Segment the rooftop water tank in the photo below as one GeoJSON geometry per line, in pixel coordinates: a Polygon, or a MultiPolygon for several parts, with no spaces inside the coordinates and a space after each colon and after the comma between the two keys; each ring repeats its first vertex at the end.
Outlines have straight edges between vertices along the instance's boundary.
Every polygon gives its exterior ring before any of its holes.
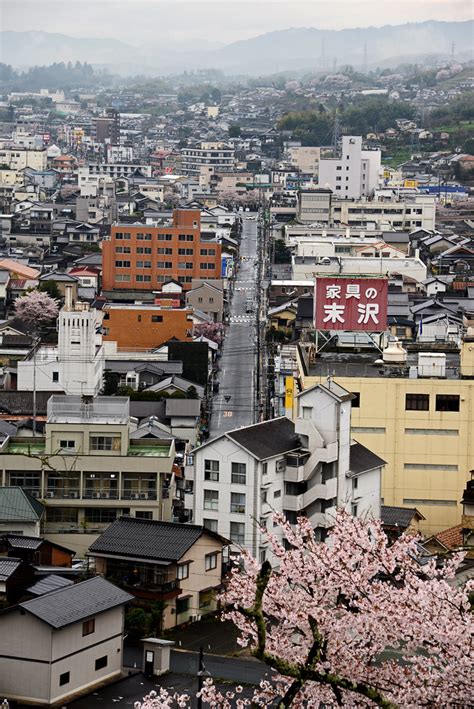
{"type": "Polygon", "coordinates": [[[388,343],[387,347],[383,351],[382,355],[384,364],[395,364],[399,365],[406,364],[407,358],[407,352],[401,344],[397,338],[392,338],[388,343]]]}

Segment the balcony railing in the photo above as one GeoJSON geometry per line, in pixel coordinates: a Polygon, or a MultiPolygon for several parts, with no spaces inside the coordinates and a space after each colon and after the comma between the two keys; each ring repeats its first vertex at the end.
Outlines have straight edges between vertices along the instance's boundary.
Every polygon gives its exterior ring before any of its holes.
{"type": "Polygon", "coordinates": [[[118,490],[99,490],[88,488],[84,488],[83,499],[119,499],[119,495],[118,490]]]}
{"type": "Polygon", "coordinates": [[[47,406],[47,418],[48,422],[66,423],[70,422],[74,423],[81,422],[108,423],[127,423],[129,419],[129,401],[128,397],[98,397],[87,400],[80,396],[53,396],[49,400],[47,406]]]}

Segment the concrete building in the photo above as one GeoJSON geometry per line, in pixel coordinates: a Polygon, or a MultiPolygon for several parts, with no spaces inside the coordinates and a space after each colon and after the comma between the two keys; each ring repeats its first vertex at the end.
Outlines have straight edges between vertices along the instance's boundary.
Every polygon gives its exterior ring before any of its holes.
{"type": "Polygon", "coordinates": [[[400,274],[412,278],[420,284],[426,279],[427,267],[418,256],[412,257],[406,257],[401,252],[398,258],[384,257],[382,252],[380,256],[352,256],[343,254],[331,257],[296,255],[292,257],[292,278],[297,281],[305,279],[314,280],[315,275],[335,274],[344,275],[385,275],[400,274]]]}
{"type": "Polygon", "coordinates": [[[302,222],[312,222],[328,224],[332,222],[331,211],[332,191],[329,189],[313,189],[309,190],[298,190],[297,219],[302,222]]]}
{"type": "Polygon", "coordinates": [[[320,151],[322,150],[318,147],[302,146],[297,146],[288,148],[288,155],[291,166],[301,173],[311,174],[317,178],[319,171],[320,151]]]}
{"type": "Polygon", "coordinates": [[[381,150],[362,150],[362,138],[358,136],[343,136],[342,140],[341,157],[319,160],[319,185],[324,188],[330,188],[336,196],[346,199],[358,199],[371,196],[379,185],[381,162],[381,150]]]}
{"type": "Polygon", "coordinates": [[[18,171],[28,167],[38,171],[44,171],[47,167],[47,154],[45,148],[37,149],[30,149],[14,146],[0,148],[0,164],[7,165],[9,169],[18,171]]]}
{"type": "Polygon", "coordinates": [[[119,143],[120,133],[120,116],[118,110],[110,108],[106,110],[106,115],[95,118],[92,121],[91,138],[97,143],[116,145],[119,143]]]}
{"type": "Polygon", "coordinates": [[[303,390],[326,381],[329,372],[338,384],[357,396],[352,405],[352,435],[386,461],[382,484],[382,497],[385,505],[403,507],[416,507],[425,518],[420,524],[423,533],[432,534],[461,523],[462,507],[460,503],[470,472],[474,467],[474,440],[472,433],[474,426],[474,335],[469,335],[462,344],[461,357],[456,353],[410,353],[400,365],[374,365],[376,354],[338,353],[322,353],[314,361],[310,345],[298,346],[298,382],[303,390]]]}
{"type": "Polygon", "coordinates": [[[214,322],[222,322],[224,314],[224,296],[222,288],[219,288],[208,282],[203,282],[197,286],[186,292],[186,302],[187,306],[205,313],[212,316],[214,322]]]}
{"type": "Polygon", "coordinates": [[[101,335],[98,331],[101,323],[101,314],[96,310],[90,308],[88,303],[77,302],[72,306],[71,289],[66,288],[66,301],[58,316],[58,345],[40,345],[34,348],[25,360],[18,362],[17,369],[17,389],[21,391],[57,391],[72,395],[89,396],[97,395],[102,385],[104,358],[101,335]]]}
{"type": "Polygon", "coordinates": [[[129,417],[129,399],[125,397],[99,397],[92,399],[75,396],[52,396],[48,402],[44,436],[37,436],[33,439],[5,437],[0,446],[0,486],[20,486],[30,496],[44,501],[46,512],[44,532],[47,538],[74,550],[81,555],[104,528],[118,517],[125,514],[150,519],[172,519],[175,496],[173,464],[175,455],[174,440],[164,434],[162,438],[132,438],[136,424],[129,417]]]}
{"type": "Polygon", "coordinates": [[[246,546],[261,562],[270,557],[268,544],[259,527],[270,528],[272,515],[276,511],[282,512],[292,524],[299,514],[306,514],[322,540],[331,524],[337,507],[342,506],[353,514],[380,517],[380,476],[384,461],[359,444],[351,441],[350,430],[352,396],[338,384],[321,384],[301,393],[297,399],[297,408],[294,422],[285,417],[230,431],[193,450],[193,465],[186,468],[186,479],[194,479],[194,495],[185,495],[185,506],[192,503],[193,521],[227,537],[237,546],[246,546]]]}
{"type": "Polygon", "coordinates": [[[223,551],[228,541],[202,526],[178,524],[126,518],[122,518],[113,523],[91,546],[88,556],[94,559],[96,571],[116,583],[139,599],[163,603],[162,620],[162,629],[166,630],[186,622],[199,620],[203,616],[217,609],[217,594],[222,583],[223,551]]]}
{"type": "Polygon", "coordinates": [[[436,208],[435,197],[429,195],[417,194],[400,199],[394,194],[388,199],[375,199],[371,201],[363,199],[355,201],[332,199],[332,224],[361,228],[369,228],[372,224],[374,228],[384,229],[391,228],[398,230],[406,230],[410,231],[419,228],[431,230],[435,228],[436,208]]]}
{"type": "Polygon", "coordinates": [[[191,309],[164,308],[159,305],[123,305],[110,303],[103,308],[103,341],[116,341],[118,349],[139,350],[147,350],[155,348],[174,338],[181,341],[192,341],[192,324],[191,309]]]}
{"type": "MultiPolygon", "coordinates": [[[[193,278],[207,279],[220,278],[221,272],[221,245],[215,242],[204,241],[201,237],[201,219],[200,210],[192,209],[178,209],[173,212],[173,219],[165,226],[150,226],[142,224],[119,224],[112,226],[110,239],[103,242],[103,290],[110,299],[118,299],[121,291],[130,294],[137,294],[136,298],[141,299],[140,294],[161,290],[162,285],[172,278],[182,284],[183,290],[191,290],[193,278]]],[[[127,300],[134,299],[128,295],[127,300]]]]}
{"type": "Polygon", "coordinates": [[[196,144],[186,147],[181,150],[182,158],[182,169],[185,174],[199,176],[202,168],[208,166],[219,172],[234,171],[235,161],[234,149],[222,142],[201,142],[196,144]]]}
{"type": "Polygon", "coordinates": [[[122,671],[123,645],[124,605],[134,598],[101,577],[91,579],[50,592],[6,609],[0,615],[0,695],[10,700],[40,706],[50,706],[64,703],[80,692],[120,677],[122,671]]]}

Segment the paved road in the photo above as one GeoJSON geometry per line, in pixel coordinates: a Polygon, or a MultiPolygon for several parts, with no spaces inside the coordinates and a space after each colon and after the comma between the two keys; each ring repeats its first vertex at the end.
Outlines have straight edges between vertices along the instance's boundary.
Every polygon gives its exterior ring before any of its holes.
{"type": "Polygon", "coordinates": [[[228,325],[220,363],[219,384],[219,392],[214,398],[210,429],[210,436],[215,437],[229,430],[254,423],[255,401],[256,304],[257,300],[257,286],[256,282],[257,264],[257,213],[243,215],[243,229],[240,250],[241,264],[235,281],[233,297],[230,306],[230,324],[228,325]],[[253,300],[254,312],[246,313],[246,304],[248,296],[253,300]]]}

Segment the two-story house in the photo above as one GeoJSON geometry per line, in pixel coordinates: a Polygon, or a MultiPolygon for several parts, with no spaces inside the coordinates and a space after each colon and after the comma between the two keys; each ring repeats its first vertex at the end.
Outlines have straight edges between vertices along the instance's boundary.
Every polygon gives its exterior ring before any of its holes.
{"type": "Polygon", "coordinates": [[[193,521],[228,538],[236,545],[246,547],[263,562],[269,555],[268,544],[261,528],[271,529],[273,512],[284,513],[289,523],[295,523],[298,515],[306,515],[324,540],[338,507],[343,507],[354,515],[380,517],[380,478],[384,461],[369,450],[351,439],[350,428],[352,394],[333,382],[323,385],[318,384],[297,396],[297,414],[294,421],[283,417],[228,432],[194,449],[186,470],[186,478],[195,489],[185,494],[185,506],[192,509],[193,521]]]}
{"type": "Polygon", "coordinates": [[[163,434],[161,438],[135,439],[130,436],[133,429],[130,419],[128,397],[108,397],[52,396],[48,402],[45,435],[32,438],[5,438],[0,447],[0,484],[18,486],[35,498],[42,500],[46,509],[44,533],[47,538],[72,549],[82,556],[100,532],[119,516],[128,515],[149,519],[172,519],[174,498],[174,474],[175,448],[174,439],[163,434]]]}
{"type": "Polygon", "coordinates": [[[132,594],[140,601],[163,601],[162,629],[167,629],[191,620],[198,620],[203,615],[217,609],[216,594],[222,583],[222,555],[228,541],[202,526],[125,518],[117,520],[91,545],[88,556],[95,560],[95,570],[132,594]]]}
{"type": "Polygon", "coordinates": [[[64,703],[71,697],[79,692],[119,677],[122,671],[122,660],[124,605],[132,599],[131,595],[99,576],[74,585],[70,585],[18,604],[0,612],[0,695],[14,701],[40,706],[49,706],[64,703]]]}

